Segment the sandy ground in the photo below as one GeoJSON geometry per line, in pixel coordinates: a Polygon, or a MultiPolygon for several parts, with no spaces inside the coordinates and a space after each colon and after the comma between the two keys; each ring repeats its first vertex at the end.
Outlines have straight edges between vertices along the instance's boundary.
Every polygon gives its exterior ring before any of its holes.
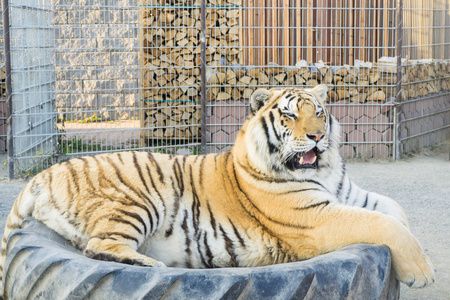
{"type": "MultiPolygon", "coordinates": [[[[424,150],[420,153],[397,162],[390,162],[385,160],[364,162],[347,162],[347,169],[352,179],[365,188],[391,197],[399,202],[408,215],[412,231],[421,242],[425,250],[430,256],[437,270],[437,276],[435,284],[425,289],[411,289],[402,284],[401,299],[416,299],[431,300],[450,299],[450,178],[449,143],[436,148],[424,150]]],[[[5,220],[15,198],[26,183],[25,181],[16,181],[10,182],[6,181],[6,169],[3,164],[6,160],[6,155],[0,156],[0,232],[3,232],[5,220]]]]}

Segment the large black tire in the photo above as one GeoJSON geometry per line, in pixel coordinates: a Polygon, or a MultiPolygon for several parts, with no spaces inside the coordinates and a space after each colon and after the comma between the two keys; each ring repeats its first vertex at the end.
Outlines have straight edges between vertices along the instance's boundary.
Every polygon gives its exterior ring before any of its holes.
{"type": "Polygon", "coordinates": [[[178,299],[248,299],[397,299],[399,295],[399,284],[391,271],[390,253],[387,247],[361,244],[346,247],[338,251],[300,262],[253,268],[193,269],[169,268],[147,268],[90,259],[84,256],[67,241],[36,220],[28,219],[23,229],[15,231],[9,237],[7,247],[8,251],[4,269],[5,298],[16,299],[88,299],[178,299]]]}

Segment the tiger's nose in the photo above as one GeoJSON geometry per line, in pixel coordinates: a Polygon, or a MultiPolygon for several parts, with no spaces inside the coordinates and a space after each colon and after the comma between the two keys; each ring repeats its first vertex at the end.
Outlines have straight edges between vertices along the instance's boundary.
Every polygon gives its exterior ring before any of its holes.
{"type": "Polygon", "coordinates": [[[323,133],[311,133],[306,135],[308,136],[307,137],[312,140],[316,140],[314,141],[318,142],[323,138],[325,134],[323,133]]]}

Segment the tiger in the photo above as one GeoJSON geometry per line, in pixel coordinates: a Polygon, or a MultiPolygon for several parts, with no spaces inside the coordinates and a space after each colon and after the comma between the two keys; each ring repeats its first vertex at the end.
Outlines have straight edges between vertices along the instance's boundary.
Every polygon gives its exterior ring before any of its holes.
{"type": "Polygon", "coordinates": [[[288,87],[284,88],[258,89],[250,96],[250,113],[237,135],[235,142],[227,152],[199,155],[177,155],[136,151],[107,153],[77,158],[52,166],[33,177],[20,193],[8,217],[2,242],[0,267],[2,272],[5,259],[7,238],[11,231],[21,228],[25,217],[33,217],[69,241],[88,258],[149,267],[211,268],[228,267],[254,267],[305,260],[356,243],[387,245],[391,252],[393,268],[397,279],[411,287],[420,288],[433,283],[435,271],[429,258],[411,232],[405,213],[393,199],[359,188],[347,175],[344,162],[339,154],[340,140],[340,125],[325,107],[328,88],[325,84],[311,88],[288,87]]]}

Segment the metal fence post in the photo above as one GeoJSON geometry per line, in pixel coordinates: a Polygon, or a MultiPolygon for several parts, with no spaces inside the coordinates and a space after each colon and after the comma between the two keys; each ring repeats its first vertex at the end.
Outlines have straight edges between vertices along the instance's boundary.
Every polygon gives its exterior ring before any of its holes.
{"type": "Polygon", "coordinates": [[[394,147],[393,152],[394,156],[394,160],[399,160],[401,152],[401,130],[400,126],[402,109],[402,43],[403,27],[402,29],[403,21],[403,0],[397,0],[397,45],[396,49],[397,63],[397,74],[396,95],[394,113],[394,147]]]}
{"type": "Polygon", "coordinates": [[[10,40],[9,2],[9,0],[2,0],[3,8],[3,18],[4,38],[5,60],[6,89],[7,116],[7,140],[8,162],[8,174],[9,180],[14,180],[14,158],[13,135],[12,108],[12,93],[11,70],[10,40]]]}
{"type": "Polygon", "coordinates": [[[201,0],[201,13],[200,17],[201,19],[201,31],[200,35],[201,49],[201,92],[200,90],[201,98],[201,153],[206,155],[206,0],[201,0]]]}

